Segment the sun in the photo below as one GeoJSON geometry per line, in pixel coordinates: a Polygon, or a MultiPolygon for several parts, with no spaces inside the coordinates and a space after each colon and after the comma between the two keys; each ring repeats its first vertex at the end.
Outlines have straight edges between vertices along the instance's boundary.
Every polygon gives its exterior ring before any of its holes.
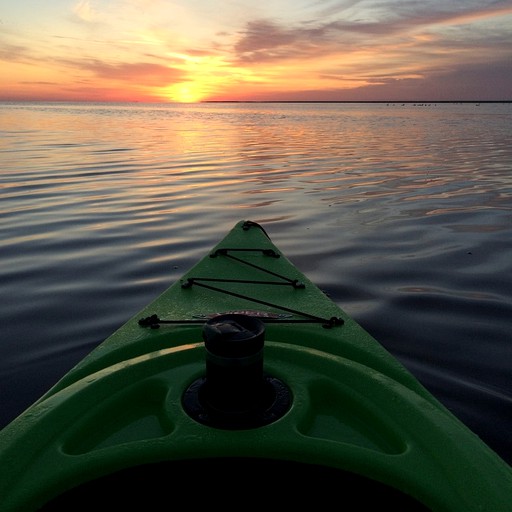
{"type": "Polygon", "coordinates": [[[202,86],[195,82],[183,82],[166,88],[165,95],[171,102],[186,103],[193,103],[202,101],[206,96],[202,86]]]}

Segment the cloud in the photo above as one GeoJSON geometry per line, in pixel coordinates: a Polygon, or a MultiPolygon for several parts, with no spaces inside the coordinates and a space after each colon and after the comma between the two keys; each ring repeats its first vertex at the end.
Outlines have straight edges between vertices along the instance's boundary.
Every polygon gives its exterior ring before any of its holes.
{"type": "Polygon", "coordinates": [[[281,28],[275,23],[269,20],[256,20],[248,22],[242,37],[235,46],[235,50],[240,53],[254,52],[291,44],[295,42],[300,36],[300,32],[296,34],[293,30],[281,28]]]}
{"type": "Polygon", "coordinates": [[[184,77],[184,72],[178,69],[152,63],[146,63],[142,62],[136,63],[128,63],[108,64],[100,61],[77,62],[75,65],[81,68],[92,72],[97,76],[101,78],[110,79],[149,86],[163,86],[181,81],[184,77]]]}
{"type": "MultiPolygon", "coordinates": [[[[495,101],[510,100],[510,84],[512,80],[512,69],[506,59],[500,62],[463,65],[455,69],[433,70],[426,74],[413,77],[396,78],[395,76],[379,75],[368,75],[364,77],[365,85],[348,88],[344,86],[301,90],[253,94],[250,100],[297,101],[316,101],[320,99],[324,101],[402,101],[428,102],[443,101],[478,101],[482,100],[495,101]]],[[[336,78],[345,83],[351,81],[355,83],[360,82],[361,78],[346,76],[339,77],[327,75],[323,76],[331,85],[336,78]]]]}
{"type": "Polygon", "coordinates": [[[271,20],[261,19],[248,22],[234,46],[234,60],[239,63],[254,63],[308,56],[323,51],[319,46],[328,29],[324,27],[309,29],[284,27],[271,20]]]}
{"type": "Polygon", "coordinates": [[[58,86],[59,84],[58,82],[42,81],[20,81],[19,84],[28,85],[33,85],[58,86]]]}
{"type": "Polygon", "coordinates": [[[426,78],[423,86],[428,90],[432,91],[434,96],[443,99],[447,99],[455,97],[468,100],[477,99],[482,96],[482,91],[486,91],[487,98],[499,100],[510,99],[510,85],[512,81],[512,70],[509,59],[505,57],[501,61],[497,58],[493,61],[468,63],[460,65],[454,68],[433,71],[426,78]]]}
{"type": "MultiPolygon", "coordinates": [[[[503,14],[512,13],[510,2],[492,2],[490,6],[469,0],[463,3],[449,4],[443,1],[430,0],[422,3],[395,1],[375,3],[371,9],[371,3],[365,2],[365,9],[361,10],[362,2],[331,3],[323,7],[338,17],[328,19],[315,16],[301,22],[288,25],[269,19],[250,20],[239,33],[232,50],[231,63],[244,68],[266,64],[268,76],[280,76],[285,67],[292,64],[299,74],[302,61],[309,77],[329,77],[331,81],[367,83],[370,87],[383,83],[384,70],[388,73],[388,81],[398,80],[391,85],[420,84],[422,77],[440,76],[448,70],[478,62],[487,63],[511,57],[509,27],[503,20],[503,14]],[[488,25],[490,21],[494,24],[491,33],[487,26],[474,23],[482,20],[488,25]],[[341,9],[343,17],[338,15],[341,9]],[[412,82],[403,82],[404,78],[412,82]]],[[[468,84],[458,82],[465,92],[470,89],[468,84]]],[[[458,79],[455,72],[452,79],[458,79]]]]}
{"type": "Polygon", "coordinates": [[[99,11],[92,7],[90,0],[81,0],[73,6],[72,11],[77,20],[88,23],[93,23],[99,21],[100,15],[99,11]]]}
{"type": "Polygon", "coordinates": [[[13,62],[25,62],[31,60],[30,51],[25,47],[20,45],[6,44],[5,43],[0,46],[0,61],[13,62]]]}

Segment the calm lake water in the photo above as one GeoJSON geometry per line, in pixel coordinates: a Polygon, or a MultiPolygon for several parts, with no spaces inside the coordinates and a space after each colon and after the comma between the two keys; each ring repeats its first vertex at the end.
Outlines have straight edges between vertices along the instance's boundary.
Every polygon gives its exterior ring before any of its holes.
{"type": "Polygon", "coordinates": [[[512,103],[392,104],[209,104],[189,105],[0,103],[0,296],[0,428],[25,409],[114,330],[177,279],[242,219],[260,222],[276,244],[302,270],[397,357],[441,401],[506,460],[512,464],[512,194],[512,103]]]}

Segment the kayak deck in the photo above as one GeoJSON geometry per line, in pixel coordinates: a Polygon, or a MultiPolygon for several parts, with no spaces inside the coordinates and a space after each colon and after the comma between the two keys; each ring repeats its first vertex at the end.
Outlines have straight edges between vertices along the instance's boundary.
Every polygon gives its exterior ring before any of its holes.
{"type": "Polygon", "coordinates": [[[100,484],[128,504],[136,492],[154,497],[160,492],[190,492],[205,487],[208,500],[219,499],[218,489],[244,488],[268,501],[270,488],[280,492],[284,503],[299,503],[308,487],[309,495],[356,496],[363,501],[373,495],[391,504],[407,503],[407,510],[462,511],[509,511],[512,500],[512,469],[432,396],[396,359],[320,290],[279,251],[259,224],[241,220],[213,250],[172,286],[96,348],[29,409],[0,432],[0,468],[9,464],[9,471],[1,470],[0,491],[7,511],[34,510],[53,500],[92,500],[98,494],[90,488],[100,484]],[[237,375],[239,365],[259,365],[260,356],[269,396],[255,412],[224,411],[205,398],[205,382],[211,383],[205,361],[215,368],[229,367],[237,375]],[[224,358],[225,339],[218,354],[205,349],[204,328],[221,315],[258,319],[264,326],[264,349],[230,359],[224,358]],[[252,467],[261,471],[266,484],[257,484],[246,476],[252,467]],[[292,489],[283,486],[282,479],[291,473],[292,489]]]}

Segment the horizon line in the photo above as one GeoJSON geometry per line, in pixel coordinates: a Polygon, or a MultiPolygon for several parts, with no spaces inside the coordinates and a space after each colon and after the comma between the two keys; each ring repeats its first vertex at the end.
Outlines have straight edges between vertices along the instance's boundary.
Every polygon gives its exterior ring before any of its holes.
{"type": "Polygon", "coordinates": [[[194,102],[162,101],[119,100],[77,99],[72,100],[68,99],[4,99],[0,98],[0,102],[23,103],[23,102],[58,103],[143,103],[150,104],[154,103],[159,104],[191,104],[214,103],[322,103],[326,104],[335,103],[386,103],[417,104],[456,103],[512,103],[512,99],[486,100],[475,99],[469,100],[434,100],[430,99],[418,100],[202,100],[194,102]]]}

